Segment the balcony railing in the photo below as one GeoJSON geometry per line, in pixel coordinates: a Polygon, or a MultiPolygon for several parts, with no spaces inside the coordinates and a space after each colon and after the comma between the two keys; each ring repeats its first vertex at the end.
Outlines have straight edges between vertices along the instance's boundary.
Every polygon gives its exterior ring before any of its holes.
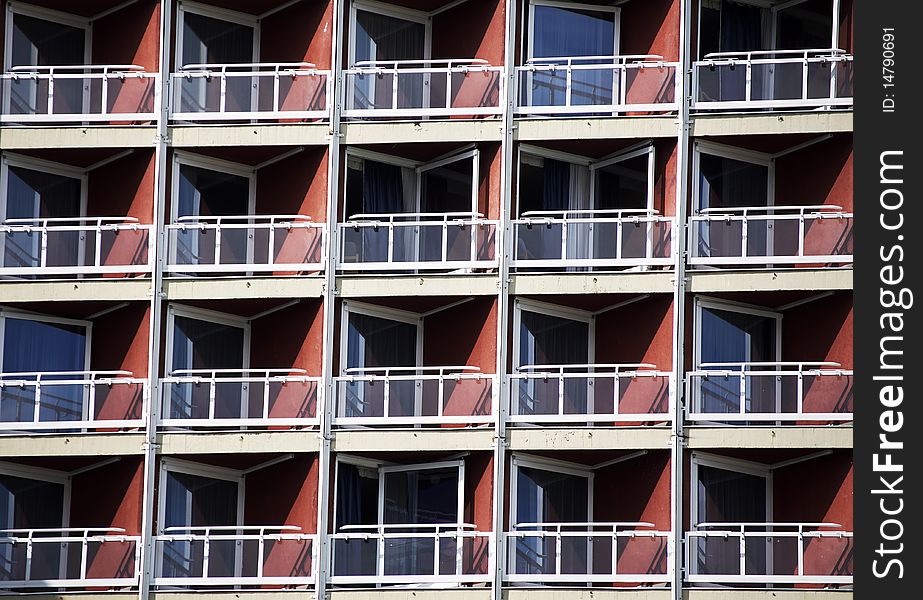
{"type": "Polygon", "coordinates": [[[492,423],[495,418],[498,395],[498,379],[493,375],[481,374],[478,367],[460,366],[419,367],[364,368],[345,369],[345,375],[335,379],[337,395],[336,411],[332,424],[336,426],[363,425],[401,426],[455,424],[474,425],[492,423]]]}
{"type": "Polygon", "coordinates": [[[437,60],[361,61],[344,71],[344,117],[351,118],[383,117],[388,118],[417,117],[487,116],[500,114],[503,82],[503,68],[491,65],[483,59],[437,60]]]}
{"type": "Polygon", "coordinates": [[[815,205],[811,206],[771,206],[705,209],[689,218],[690,264],[700,266],[796,265],[801,264],[839,265],[850,264],[853,260],[853,214],[835,205],[815,205]]]}
{"type": "Polygon", "coordinates": [[[492,268],[497,265],[495,242],[498,221],[484,219],[480,213],[437,213],[360,214],[351,216],[348,222],[339,224],[340,250],[338,269],[345,271],[391,270],[447,270],[492,268]]]}
{"type": "Polygon", "coordinates": [[[311,586],[315,583],[316,547],[316,535],[301,533],[301,527],[282,525],[278,526],[240,526],[168,527],[155,537],[155,566],[153,584],[158,587],[184,587],[226,585],[256,586],[265,585],[298,586],[311,586]]]}
{"type": "Polygon", "coordinates": [[[670,389],[671,373],[657,370],[655,364],[630,364],[524,365],[511,375],[511,405],[509,419],[511,423],[540,423],[557,424],[597,422],[607,423],[630,422],[663,422],[672,420],[672,402],[670,389]]]}
{"type": "Polygon", "coordinates": [[[654,524],[641,522],[557,522],[553,523],[519,523],[513,531],[507,533],[509,557],[504,581],[521,583],[569,583],[583,585],[590,583],[665,583],[670,582],[672,547],[669,541],[670,532],[653,530],[654,524]]]}
{"type": "Polygon", "coordinates": [[[257,120],[307,120],[324,119],[328,117],[327,100],[331,79],[329,71],[319,70],[312,63],[238,63],[234,64],[188,64],[172,75],[174,95],[171,119],[178,121],[257,120]]]}
{"type": "Polygon", "coordinates": [[[575,115],[593,113],[645,112],[665,112],[677,110],[678,82],[676,74],[680,64],[673,62],[665,62],[660,55],[617,55],[609,56],[554,57],[532,59],[525,66],[516,67],[518,102],[515,112],[521,115],[575,115]]]}
{"type": "Polygon", "coordinates": [[[836,422],[853,421],[853,371],[844,369],[836,362],[799,363],[795,362],[742,362],[738,363],[703,363],[698,369],[688,373],[687,384],[688,411],[687,418],[692,421],[703,421],[737,423],[762,422],[836,422]]]}
{"type": "Polygon", "coordinates": [[[158,90],[158,74],[145,72],[144,67],[133,65],[73,65],[69,66],[16,66],[0,76],[2,83],[2,112],[0,122],[25,124],[52,122],[125,122],[152,121],[156,119],[155,100],[158,90]]]}
{"type": "Polygon", "coordinates": [[[169,376],[161,379],[162,417],[159,424],[163,427],[184,427],[235,428],[269,426],[306,427],[317,425],[317,400],[322,391],[321,378],[305,376],[306,371],[299,369],[194,369],[173,371],[169,376]]]}
{"type": "Polygon", "coordinates": [[[747,110],[770,108],[805,108],[847,106],[853,105],[853,56],[840,49],[807,49],[803,50],[774,50],[743,52],[720,52],[706,55],[704,60],[693,62],[692,108],[697,110],[714,109],[747,110]]]}
{"type": "Polygon", "coordinates": [[[72,430],[103,430],[143,428],[148,396],[147,380],[133,377],[131,371],[61,371],[57,372],[0,373],[0,432],[30,432],[72,430]]]}
{"type": "Polygon", "coordinates": [[[138,586],[140,570],[140,537],[124,535],[125,530],[120,528],[55,528],[51,529],[12,529],[0,530],[0,590],[33,590],[61,588],[124,588],[138,586]]]}
{"type": "Polygon", "coordinates": [[[853,533],[841,530],[840,524],[830,523],[702,523],[694,531],[686,532],[686,580],[693,583],[730,584],[801,584],[850,585],[853,578],[853,533]]]}
{"type": "Polygon", "coordinates": [[[673,218],[658,215],[655,210],[588,210],[525,211],[520,218],[512,221],[514,258],[510,266],[541,268],[670,266],[673,262],[673,218]]]}
{"type": "Polygon", "coordinates": [[[3,254],[0,266],[0,276],[69,275],[87,276],[117,274],[151,273],[151,250],[150,237],[153,226],[140,224],[133,217],[67,217],[45,218],[8,218],[0,224],[0,239],[3,245],[3,254]]]}
{"type": "Polygon", "coordinates": [[[488,532],[477,532],[472,524],[411,524],[350,525],[341,527],[339,532],[331,535],[331,582],[335,585],[361,585],[450,586],[490,582],[494,571],[494,549],[492,535],[488,532]]]}
{"type": "Polygon", "coordinates": [[[178,218],[176,222],[166,226],[168,247],[168,272],[190,274],[256,272],[311,272],[323,269],[325,224],[312,222],[310,217],[299,215],[247,215],[243,216],[188,216],[178,218]]]}

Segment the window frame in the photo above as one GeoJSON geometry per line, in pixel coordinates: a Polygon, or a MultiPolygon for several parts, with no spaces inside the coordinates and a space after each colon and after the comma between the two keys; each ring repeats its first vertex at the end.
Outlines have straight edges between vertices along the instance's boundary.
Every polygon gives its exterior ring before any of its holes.
{"type": "Polygon", "coordinates": [[[535,59],[534,54],[535,22],[534,15],[536,6],[542,6],[614,14],[614,25],[613,56],[619,56],[621,32],[621,8],[618,6],[571,2],[560,0],[529,0],[528,4],[525,40],[522,41],[521,55],[524,59],[524,63],[535,59]]]}
{"type": "MultiPolygon", "coordinates": [[[[166,321],[166,340],[164,346],[165,351],[164,360],[164,372],[166,377],[171,377],[174,370],[173,360],[175,317],[178,316],[225,326],[238,328],[243,330],[243,364],[241,368],[246,371],[250,365],[251,343],[251,322],[249,318],[222,312],[174,303],[170,303],[167,308],[166,321]]],[[[245,376],[245,372],[240,375],[245,376]]]]}
{"type": "Polygon", "coordinates": [[[260,17],[251,14],[215,6],[190,0],[177,1],[177,9],[174,54],[174,66],[177,71],[182,69],[183,35],[185,24],[185,12],[212,19],[249,27],[253,30],[253,50],[251,59],[253,63],[259,63],[261,38],[260,33],[260,17]]]}
{"type": "Polygon", "coordinates": [[[547,316],[579,322],[588,324],[588,346],[587,350],[588,364],[595,364],[596,345],[595,341],[596,327],[596,318],[592,312],[550,303],[523,298],[514,298],[512,361],[514,374],[523,365],[519,364],[520,351],[522,342],[520,338],[521,322],[521,314],[523,310],[547,316]]]}
{"type": "Polygon", "coordinates": [[[415,358],[416,366],[421,366],[423,361],[424,318],[421,314],[393,308],[380,306],[373,304],[348,300],[344,300],[341,306],[340,325],[339,376],[346,376],[348,353],[349,321],[350,314],[356,314],[408,324],[416,326],[416,339],[415,358]]]}
{"type": "Polygon", "coordinates": [[[85,328],[84,372],[89,372],[91,367],[92,333],[92,321],[60,317],[10,309],[0,306],[0,371],[2,367],[4,352],[6,318],[80,327],[85,328]]]}

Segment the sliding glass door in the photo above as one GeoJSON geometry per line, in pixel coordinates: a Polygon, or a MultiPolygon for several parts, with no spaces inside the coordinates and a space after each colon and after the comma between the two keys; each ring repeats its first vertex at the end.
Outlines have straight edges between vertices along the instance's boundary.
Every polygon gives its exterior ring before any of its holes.
{"type": "MultiPolygon", "coordinates": [[[[63,484],[12,475],[0,472],[0,530],[56,529],[64,527],[65,497],[65,488],[63,484]]],[[[30,578],[36,580],[61,578],[65,575],[67,545],[55,543],[35,543],[31,548],[31,555],[27,557],[27,544],[16,544],[0,539],[0,580],[25,580],[27,564],[30,578]]],[[[55,533],[36,533],[35,538],[54,537],[55,533]]],[[[16,537],[27,537],[25,533],[16,533],[16,537]]]]}

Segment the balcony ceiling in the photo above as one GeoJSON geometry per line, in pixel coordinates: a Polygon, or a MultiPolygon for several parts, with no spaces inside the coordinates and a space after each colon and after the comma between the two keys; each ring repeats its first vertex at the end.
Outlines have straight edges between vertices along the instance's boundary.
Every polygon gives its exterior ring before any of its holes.
{"type": "Polygon", "coordinates": [[[123,0],[80,0],[78,3],[73,0],[27,0],[28,4],[39,6],[85,17],[91,17],[121,4],[125,1],[123,0]]]}

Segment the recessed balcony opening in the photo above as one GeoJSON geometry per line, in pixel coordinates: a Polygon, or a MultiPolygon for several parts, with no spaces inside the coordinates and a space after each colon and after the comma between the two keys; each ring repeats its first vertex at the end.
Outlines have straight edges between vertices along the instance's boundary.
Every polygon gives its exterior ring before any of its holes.
{"type": "Polygon", "coordinates": [[[771,108],[809,109],[851,106],[853,73],[850,23],[853,0],[781,0],[766,2],[754,0],[701,0],[698,4],[698,60],[693,65],[693,108],[698,109],[718,109],[749,110],[771,108]]]}
{"type": "Polygon", "coordinates": [[[0,261],[0,277],[14,279],[72,279],[149,276],[151,269],[151,236],[153,212],[153,151],[141,149],[133,150],[102,149],[82,151],[78,154],[70,151],[46,151],[26,153],[3,152],[0,161],[0,240],[3,246],[0,261]]]}
{"type": "Polygon", "coordinates": [[[816,426],[849,423],[853,419],[852,318],[851,293],[839,293],[762,295],[742,294],[731,297],[697,297],[694,303],[691,334],[693,342],[692,367],[687,374],[687,417],[697,425],[726,426],[816,426]]]}
{"type": "Polygon", "coordinates": [[[500,210],[499,195],[500,154],[498,144],[480,143],[460,147],[442,144],[412,144],[400,149],[400,155],[358,147],[347,147],[345,154],[345,189],[340,210],[338,270],[346,273],[396,271],[406,274],[427,271],[463,273],[481,272],[497,268],[496,237],[500,210]]]}
{"type": "Polygon", "coordinates": [[[211,154],[174,151],[172,165],[172,187],[168,208],[166,272],[172,277],[316,275],[323,270],[326,209],[326,151],[322,148],[270,148],[231,149],[211,154]]]}
{"type": "Polygon", "coordinates": [[[148,324],[149,303],[80,302],[50,309],[45,313],[34,312],[37,306],[19,307],[6,304],[0,312],[0,434],[68,433],[72,434],[129,432],[143,429],[149,394],[147,379],[148,324]]]}
{"type": "Polygon", "coordinates": [[[320,120],[327,118],[330,83],[330,58],[332,1],[312,2],[306,0],[290,3],[281,0],[257,2],[177,2],[174,14],[174,58],[172,120],[179,122],[203,123],[220,121],[257,122],[299,122],[320,120]],[[290,27],[292,23],[300,23],[296,31],[290,27]]]}
{"type": "Polygon", "coordinates": [[[5,28],[7,44],[4,51],[0,121],[5,124],[77,123],[134,124],[153,122],[156,118],[155,97],[158,93],[158,2],[148,1],[126,4],[114,0],[88,3],[53,1],[33,3],[5,2],[5,28]]]}
{"type": "Polygon", "coordinates": [[[194,590],[313,589],[316,576],[316,500],[318,481],[316,454],[260,455],[166,457],[160,460],[154,546],[153,586],[159,590],[190,589],[194,590]]]}
{"type": "Polygon", "coordinates": [[[496,304],[493,299],[444,297],[377,303],[346,301],[341,304],[338,367],[339,375],[335,380],[335,411],[333,423],[335,427],[354,427],[429,428],[469,426],[486,427],[496,420],[499,384],[496,374],[496,304]]]}
{"type": "Polygon", "coordinates": [[[213,302],[207,303],[208,308],[192,305],[170,304],[166,312],[164,376],[161,380],[161,402],[160,427],[172,430],[198,431],[295,428],[309,428],[317,425],[317,403],[322,390],[320,378],[322,330],[323,317],[320,301],[306,299],[301,301],[231,302],[218,306],[213,302]],[[286,331],[285,339],[279,338],[278,331],[286,331]]]}
{"type": "Polygon", "coordinates": [[[485,451],[451,456],[401,456],[384,455],[366,456],[339,454],[335,458],[333,531],[331,535],[330,582],[334,587],[384,587],[429,588],[486,587],[490,585],[496,557],[492,536],[492,456],[485,451]]]}
{"type": "Polygon", "coordinates": [[[519,271],[602,271],[632,269],[644,270],[669,268],[673,263],[675,204],[672,194],[674,143],[646,140],[640,142],[588,144],[564,143],[539,145],[519,144],[517,156],[518,171],[515,187],[514,219],[512,224],[513,268],[519,271]]]}
{"type": "Polygon", "coordinates": [[[142,496],[143,464],[141,458],[128,456],[119,458],[92,457],[73,459],[59,458],[41,461],[0,461],[0,558],[3,562],[3,576],[0,587],[4,593],[28,593],[129,591],[137,589],[140,574],[141,526],[140,501],[125,503],[122,499],[142,496]]]}
{"type": "Polygon", "coordinates": [[[391,119],[470,118],[497,116],[501,113],[504,16],[503,5],[495,0],[470,0],[461,3],[438,0],[398,0],[390,4],[354,0],[346,6],[348,20],[344,72],[344,117],[358,119],[376,118],[391,119]]]}
{"type": "Polygon", "coordinates": [[[549,0],[524,0],[520,7],[521,44],[517,49],[521,66],[516,67],[517,114],[525,116],[610,116],[672,112],[677,109],[678,35],[658,37],[658,29],[665,23],[678,23],[678,5],[670,0],[622,3],[618,6],[602,3],[549,0]]]}
{"type": "Polygon", "coordinates": [[[587,588],[668,586],[670,581],[672,549],[670,544],[669,489],[669,453],[664,451],[610,452],[565,452],[544,454],[513,453],[510,463],[507,546],[508,552],[504,581],[508,586],[529,586],[587,588]],[[629,477],[633,483],[629,489],[618,483],[629,477]]]}
{"type": "Polygon", "coordinates": [[[833,268],[851,266],[853,253],[852,170],[852,143],[841,137],[828,135],[819,137],[802,136],[785,140],[781,145],[756,138],[747,143],[734,139],[740,146],[700,140],[694,144],[692,162],[692,213],[689,220],[690,265],[696,268],[833,268]],[[810,177],[804,169],[805,164],[813,165],[810,177]]]}
{"type": "Polygon", "coordinates": [[[754,451],[732,455],[707,452],[693,452],[690,461],[690,529],[686,534],[686,580],[696,587],[772,588],[839,588],[851,586],[853,571],[852,463],[851,452],[827,450],[815,452],[801,451],[754,451]],[[813,481],[811,495],[801,493],[806,479],[813,481]]]}
{"type": "Polygon", "coordinates": [[[671,387],[672,341],[670,334],[672,319],[671,299],[665,295],[601,295],[590,299],[569,298],[564,300],[518,297],[513,301],[511,372],[511,402],[509,418],[512,426],[565,426],[570,427],[644,425],[664,424],[672,420],[672,394],[671,387]],[[631,341],[625,340],[621,333],[629,329],[633,332],[631,341]]]}

